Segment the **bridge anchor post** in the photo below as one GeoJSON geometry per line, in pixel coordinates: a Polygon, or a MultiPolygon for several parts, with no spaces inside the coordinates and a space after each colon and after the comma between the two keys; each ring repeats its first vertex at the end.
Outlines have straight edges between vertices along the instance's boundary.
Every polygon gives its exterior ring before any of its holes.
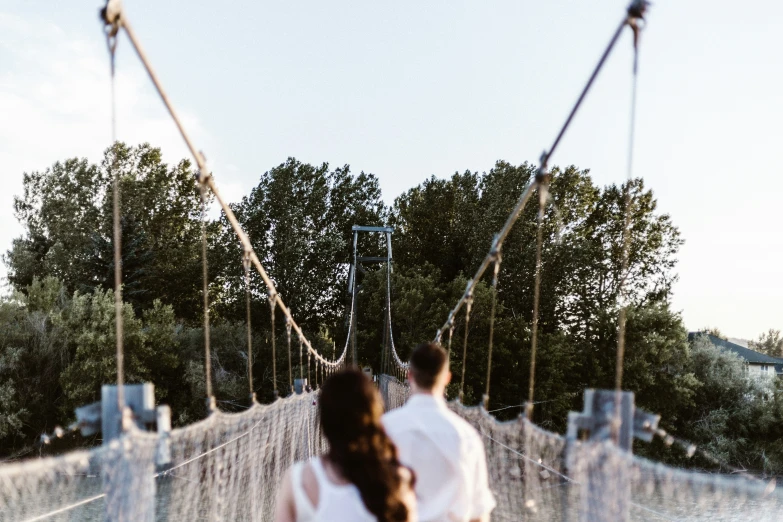
{"type": "Polygon", "coordinates": [[[155,522],[155,466],[164,466],[171,461],[168,435],[171,430],[171,411],[168,405],[154,406],[154,385],[150,383],[124,385],[125,410],[120,413],[117,396],[117,385],[104,385],[101,390],[101,401],[96,402],[76,409],[77,426],[84,437],[102,432],[105,455],[102,465],[103,489],[106,495],[104,519],[108,522],[155,522]],[[138,436],[138,431],[155,431],[160,435],[156,438],[138,436]]]}
{"type": "Polygon", "coordinates": [[[661,416],[648,413],[635,407],[634,392],[586,389],[584,393],[584,408],[582,412],[569,412],[566,439],[566,466],[581,485],[581,499],[580,522],[597,522],[607,520],[626,522],[630,520],[631,486],[629,469],[634,438],[651,442],[661,416]]]}

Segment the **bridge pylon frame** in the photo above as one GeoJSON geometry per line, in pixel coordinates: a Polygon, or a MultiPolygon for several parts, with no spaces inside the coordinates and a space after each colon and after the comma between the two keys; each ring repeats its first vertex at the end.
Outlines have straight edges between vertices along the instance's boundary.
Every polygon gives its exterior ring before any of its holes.
{"type": "MultiPolygon", "coordinates": [[[[348,292],[352,295],[353,307],[351,311],[352,323],[350,326],[351,332],[351,343],[352,363],[354,367],[358,367],[358,358],[356,340],[356,328],[358,304],[357,295],[359,285],[355,284],[355,276],[357,270],[365,271],[363,267],[363,263],[386,263],[391,274],[392,270],[392,256],[391,235],[394,229],[392,227],[374,226],[367,226],[353,225],[352,229],[353,237],[353,262],[350,267],[348,292]],[[359,233],[381,233],[385,235],[387,250],[386,256],[358,256],[358,239],[359,233]]],[[[388,336],[390,316],[387,308],[384,324],[384,353],[387,349],[386,345],[388,336]]]]}

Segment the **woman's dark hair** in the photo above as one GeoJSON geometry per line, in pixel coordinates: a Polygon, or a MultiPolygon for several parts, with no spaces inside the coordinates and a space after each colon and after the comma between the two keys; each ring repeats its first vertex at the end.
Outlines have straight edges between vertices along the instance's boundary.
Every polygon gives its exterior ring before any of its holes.
{"type": "Polygon", "coordinates": [[[339,470],[344,477],[358,488],[365,507],[381,522],[394,522],[408,520],[408,512],[401,495],[402,481],[396,448],[387,435],[381,423],[383,405],[379,394],[371,380],[361,371],[349,369],[330,376],[322,386],[319,402],[320,423],[329,445],[328,458],[339,470]]]}

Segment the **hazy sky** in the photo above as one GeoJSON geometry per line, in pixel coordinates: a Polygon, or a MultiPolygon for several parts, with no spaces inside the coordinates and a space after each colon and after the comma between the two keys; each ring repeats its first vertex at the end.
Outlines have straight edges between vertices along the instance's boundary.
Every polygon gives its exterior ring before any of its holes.
{"type": "MultiPolygon", "coordinates": [[[[292,2],[125,0],[125,10],[176,106],[214,169],[219,187],[234,201],[256,184],[259,174],[291,156],[307,162],[344,165],[378,175],[387,202],[432,174],[441,178],[466,169],[486,171],[499,159],[535,162],[551,142],[623,13],[624,0],[400,1],[384,3],[334,0],[292,2]]],[[[783,192],[781,160],[783,101],[783,3],[770,1],[715,2],[657,1],[651,8],[641,46],[635,171],[655,191],[662,211],[669,213],[686,241],[680,253],[674,303],[691,329],[715,325],[730,336],[753,337],[771,327],[783,328],[783,243],[779,197],[783,192]]],[[[98,0],[0,0],[0,222],[0,250],[22,233],[12,214],[12,197],[21,192],[23,171],[42,170],[57,160],[80,155],[96,161],[110,142],[109,68],[105,41],[97,18],[98,0]]],[[[626,33],[552,161],[590,169],[599,184],[622,182],[625,177],[631,70],[631,37],[626,33]]],[[[133,143],[146,141],[161,147],[168,163],[188,154],[124,36],[118,51],[118,138],[133,143]]]]}

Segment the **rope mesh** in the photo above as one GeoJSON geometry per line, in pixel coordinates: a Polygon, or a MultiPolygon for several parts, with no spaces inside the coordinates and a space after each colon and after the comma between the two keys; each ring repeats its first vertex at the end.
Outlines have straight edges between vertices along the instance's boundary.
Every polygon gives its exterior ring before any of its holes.
{"type": "Polygon", "coordinates": [[[87,451],[73,452],[60,457],[41,459],[0,467],[0,520],[10,522],[39,520],[54,521],[99,520],[104,518],[108,503],[115,499],[123,505],[112,507],[112,513],[122,513],[123,517],[111,519],[172,521],[191,520],[226,520],[263,521],[272,519],[277,490],[286,469],[294,462],[322,453],[325,447],[317,422],[316,392],[290,396],[267,405],[256,404],[243,413],[231,414],[216,411],[205,420],[171,432],[167,440],[151,434],[133,430],[110,445],[87,451]],[[156,456],[168,452],[170,462],[155,469],[156,456]]]}
{"type": "MultiPolygon", "coordinates": [[[[133,429],[108,446],[0,467],[0,520],[11,522],[41,520],[54,521],[101,520],[108,509],[132,520],[221,520],[264,521],[272,519],[277,491],[284,473],[292,463],[321,453],[327,448],[318,428],[316,392],[290,396],[267,405],[256,404],[241,414],[229,414],[217,411],[201,422],[171,432],[167,438],[133,429]],[[155,467],[156,459],[165,453],[171,457],[166,465],[155,467]]],[[[563,437],[540,428],[523,418],[501,423],[480,406],[468,407],[451,401],[449,408],[476,428],[485,440],[490,486],[498,503],[491,520],[618,520],[739,521],[751,517],[758,522],[778,520],[783,508],[783,495],[766,487],[765,483],[736,476],[699,473],[672,468],[619,451],[610,443],[569,442],[563,437]]],[[[409,388],[392,376],[380,375],[378,383],[388,409],[401,406],[409,396],[409,388]]]]}
{"type": "MultiPolygon", "coordinates": [[[[772,522],[778,520],[783,509],[783,493],[771,490],[766,483],[735,476],[694,472],[665,466],[621,451],[609,442],[597,443],[569,442],[563,437],[540,428],[523,417],[507,422],[498,421],[481,406],[467,407],[453,400],[448,407],[476,428],[484,439],[487,458],[490,485],[498,505],[492,513],[492,521],[512,521],[525,520],[548,521],[574,520],[585,521],[625,520],[638,521],[694,521],[699,520],[772,522]]],[[[410,392],[409,388],[392,377],[381,375],[379,379],[380,389],[388,410],[403,404],[410,392]]]]}

